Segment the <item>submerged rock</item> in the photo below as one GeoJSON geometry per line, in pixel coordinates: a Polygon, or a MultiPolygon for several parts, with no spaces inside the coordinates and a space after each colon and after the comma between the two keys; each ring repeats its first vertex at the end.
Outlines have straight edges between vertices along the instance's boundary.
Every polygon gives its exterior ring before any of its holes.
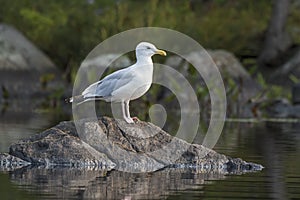
{"type": "Polygon", "coordinates": [[[86,119],[77,121],[76,123],[69,121],[61,123],[45,131],[30,138],[11,145],[9,154],[23,161],[32,165],[81,167],[112,168],[119,170],[131,172],[139,172],[154,171],[165,167],[188,168],[195,168],[206,171],[217,171],[222,173],[235,172],[255,171],[264,168],[260,165],[246,162],[239,159],[233,159],[229,157],[218,153],[201,145],[195,144],[190,144],[183,140],[172,136],[156,126],[148,122],[140,121],[134,124],[128,124],[121,120],[116,120],[108,117],[104,117],[96,121],[86,119]]]}

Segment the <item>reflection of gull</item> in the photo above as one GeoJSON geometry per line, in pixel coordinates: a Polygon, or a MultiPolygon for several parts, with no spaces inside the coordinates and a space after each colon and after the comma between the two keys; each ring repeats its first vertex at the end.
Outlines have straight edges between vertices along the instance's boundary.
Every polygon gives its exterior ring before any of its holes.
{"type": "Polygon", "coordinates": [[[129,106],[129,101],[136,99],[140,97],[147,92],[150,87],[152,82],[153,68],[153,63],[151,58],[154,54],[158,54],[166,56],[166,52],[162,50],[157,49],[152,43],[142,42],[136,46],[136,54],[137,62],[133,65],[127,68],[119,70],[105,77],[101,80],[88,86],[82,93],[81,95],[69,98],[69,102],[74,102],[78,105],[85,102],[93,100],[103,100],[109,102],[121,102],[122,108],[122,112],[124,120],[129,123],[134,123],[133,119],[130,117],[129,106]]]}

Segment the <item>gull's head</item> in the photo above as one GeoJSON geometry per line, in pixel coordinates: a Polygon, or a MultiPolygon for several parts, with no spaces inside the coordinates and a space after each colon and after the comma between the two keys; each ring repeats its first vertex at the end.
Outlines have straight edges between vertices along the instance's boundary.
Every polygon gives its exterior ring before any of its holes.
{"type": "Polygon", "coordinates": [[[152,44],[147,42],[142,42],[138,44],[136,48],[136,53],[137,59],[140,57],[150,57],[156,54],[163,55],[161,56],[166,56],[166,52],[162,50],[156,48],[155,45],[152,44]]]}

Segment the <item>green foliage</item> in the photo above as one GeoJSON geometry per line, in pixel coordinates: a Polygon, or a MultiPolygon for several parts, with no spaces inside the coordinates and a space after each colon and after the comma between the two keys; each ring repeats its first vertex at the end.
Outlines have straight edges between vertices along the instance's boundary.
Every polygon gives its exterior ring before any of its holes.
{"type": "Polygon", "coordinates": [[[243,0],[239,1],[229,0],[228,1],[220,0],[203,1],[195,2],[193,6],[190,1],[173,1],[169,0],[161,1],[157,0],[147,1],[126,0],[120,1],[98,0],[90,1],[91,3],[85,0],[68,0],[64,1],[58,0],[47,1],[39,0],[0,0],[0,21],[7,23],[12,24],[20,30],[31,40],[47,53],[58,66],[65,70],[72,78],[80,64],[90,50],[99,43],[108,37],[119,32],[133,28],[147,26],[156,26],[174,29],[182,32],[192,37],[200,42],[205,48],[222,48],[230,50],[239,55],[251,52],[255,54],[258,52],[258,46],[256,42],[265,29],[268,21],[268,17],[271,9],[271,4],[269,0],[255,1],[251,1],[243,0]]]}
{"type": "Polygon", "coordinates": [[[261,73],[258,73],[257,77],[256,78],[257,82],[261,85],[263,90],[262,90],[265,95],[268,99],[272,99],[277,98],[284,97],[288,99],[291,99],[291,95],[290,91],[285,89],[283,86],[273,85],[268,84],[267,82],[261,73]]]}
{"type": "Polygon", "coordinates": [[[295,75],[291,74],[289,77],[290,80],[295,84],[300,83],[300,78],[296,77],[295,75]]]}
{"type": "Polygon", "coordinates": [[[8,99],[9,97],[9,92],[2,84],[1,90],[2,88],[2,96],[4,99],[8,99]]]}
{"type": "Polygon", "coordinates": [[[256,78],[258,82],[262,87],[263,88],[264,88],[268,87],[267,83],[265,79],[261,73],[258,73],[257,77],[256,78]]]}
{"type": "Polygon", "coordinates": [[[40,78],[40,82],[43,89],[46,89],[47,88],[47,84],[51,81],[54,80],[55,76],[55,74],[51,73],[47,73],[49,74],[42,75],[40,78]]]}
{"type": "Polygon", "coordinates": [[[287,28],[290,35],[291,36],[294,43],[300,45],[300,25],[299,27],[300,21],[300,11],[299,13],[300,6],[299,1],[294,1],[292,5],[294,6],[290,6],[290,14],[288,19],[287,28]]]}
{"type": "MultiPolygon", "coordinates": [[[[1,18],[3,22],[14,25],[26,35],[31,40],[45,52],[49,55],[56,64],[63,69],[73,68],[77,68],[86,55],[95,45],[101,41],[98,21],[94,20],[97,19],[96,10],[101,4],[89,5],[86,1],[78,0],[66,1],[54,0],[46,2],[41,0],[12,0],[10,1],[0,0],[1,8],[1,18]]],[[[106,6],[105,1],[100,1],[106,6]]]]}
{"type": "Polygon", "coordinates": [[[20,15],[26,23],[24,25],[28,27],[26,28],[30,31],[28,33],[38,40],[39,40],[44,43],[48,40],[52,29],[54,25],[54,21],[50,18],[46,16],[44,16],[40,13],[34,10],[33,10],[26,8],[22,8],[20,11],[20,15]],[[43,33],[45,34],[40,34],[43,33]]]}
{"type": "MultiPolygon", "coordinates": [[[[253,75],[258,71],[255,61],[255,57],[260,51],[262,36],[267,27],[272,7],[270,0],[251,1],[239,0],[178,1],[168,0],[161,1],[157,0],[146,1],[132,0],[113,1],[107,0],[96,0],[92,1],[82,0],[54,0],[50,1],[38,0],[0,0],[0,21],[13,25],[22,32],[48,55],[60,68],[64,70],[69,80],[74,80],[80,64],[86,56],[98,43],[115,34],[132,28],[152,26],[171,28],[191,36],[207,49],[227,49],[239,57],[250,55],[251,58],[243,60],[243,64],[251,67],[249,72],[253,75]]],[[[299,25],[300,13],[298,7],[293,6],[289,17],[288,28],[295,42],[300,43],[299,25]]],[[[258,73],[257,79],[264,89],[268,91],[268,96],[279,95],[286,92],[279,87],[269,87],[262,75],[258,73]]],[[[238,96],[239,90],[232,80],[223,80],[228,83],[227,93],[233,97],[238,96]]],[[[197,97],[202,98],[208,95],[208,89],[195,85],[198,90],[197,97]]],[[[44,87],[54,78],[50,76],[43,76],[40,81],[44,87]]],[[[193,77],[194,73],[193,68],[189,68],[191,82],[197,83],[197,77],[193,77]]],[[[153,97],[157,96],[161,89],[153,87],[151,91],[153,97]]],[[[300,82],[294,77],[289,77],[293,82],[300,82]]],[[[173,100],[174,96],[168,95],[169,101],[173,100]]],[[[94,77],[87,77],[94,80],[94,77]]]]}
{"type": "Polygon", "coordinates": [[[215,5],[212,11],[201,17],[197,27],[200,38],[200,42],[205,46],[212,48],[224,48],[233,52],[238,55],[249,54],[257,54],[259,46],[257,42],[261,34],[266,28],[270,11],[270,4],[265,1],[236,1],[236,4],[219,5],[215,5]]]}
{"type": "Polygon", "coordinates": [[[283,97],[283,96],[289,99],[291,99],[291,96],[289,91],[287,92],[286,93],[286,88],[285,90],[282,86],[272,85],[268,88],[268,90],[267,95],[268,99],[274,99],[275,96],[275,98],[278,97],[283,97]]]}

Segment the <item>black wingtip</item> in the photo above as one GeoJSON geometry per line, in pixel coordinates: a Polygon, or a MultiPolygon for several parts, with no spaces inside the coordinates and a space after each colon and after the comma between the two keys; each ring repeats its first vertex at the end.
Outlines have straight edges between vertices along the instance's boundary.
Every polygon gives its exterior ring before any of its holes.
{"type": "Polygon", "coordinates": [[[67,98],[63,101],[65,101],[65,103],[71,103],[71,98],[67,98]]]}

